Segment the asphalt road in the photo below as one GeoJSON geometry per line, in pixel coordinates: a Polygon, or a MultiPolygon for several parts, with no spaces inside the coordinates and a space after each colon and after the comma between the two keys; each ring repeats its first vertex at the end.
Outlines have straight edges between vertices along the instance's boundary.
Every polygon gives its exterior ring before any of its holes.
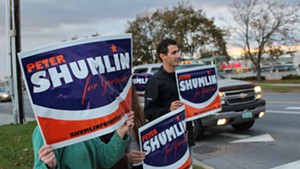
{"type": "MultiPolygon", "coordinates": [[[[24,91],[23,98],[23,105],[25,117],[30,118],[34,118],[34,115],[30,101],[26,92],[27,91],[24,91]]],[[[0,113],[11,114],[13,114],[13,107],[12,102],[1,102],[0,105],[0,113]]]]}
{"type": "Polygon", "coordinates": [[[284,168],[300,168],[300,146],[299,142],[300,138],[300,134],[299,130],[300,126],[300,94],[294,93],[265,93],[265,98],[267,102],[267,113],[265,117],[256,121],[255,125],[250,131],[242,132],[235,132],[230,126],[209,128],[203,141],[197,142],[197,145],[194,149],[196,159],[205,163],[217,169],[255,169],[284,168]]]}

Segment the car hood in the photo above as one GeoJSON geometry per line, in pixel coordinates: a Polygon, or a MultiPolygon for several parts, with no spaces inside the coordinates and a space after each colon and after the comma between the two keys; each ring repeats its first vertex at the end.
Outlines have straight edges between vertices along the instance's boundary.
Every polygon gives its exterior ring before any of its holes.
{"type": "Polygon", "coordinates": [[[237,80],[227,79],[218,79],[219,90],[222,91],[237,90],[251,88],[255,87],[255,84],[251,82],[237,80]]]}

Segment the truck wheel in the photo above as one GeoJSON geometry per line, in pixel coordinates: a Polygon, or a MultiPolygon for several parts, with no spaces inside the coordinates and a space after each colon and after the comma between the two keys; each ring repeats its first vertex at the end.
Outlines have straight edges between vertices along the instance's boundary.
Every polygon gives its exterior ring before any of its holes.
{"type": "Polygon", "coordinates": [[[202,138],[203,140],[205,129],[202,124],[201,119],[198,119],[193,121],[194,133],[193,132],[194,136],[194,139],[197,141],[201,140],[202,138]]]}
{"type": "Polygon", "coordinates": [[[248,130],[253,126],[255,121],[253,120],[251,120],[251,121],[243,123],[237,124],[232,124],[232,126],[235,130],[242,131],[248,130]]]}

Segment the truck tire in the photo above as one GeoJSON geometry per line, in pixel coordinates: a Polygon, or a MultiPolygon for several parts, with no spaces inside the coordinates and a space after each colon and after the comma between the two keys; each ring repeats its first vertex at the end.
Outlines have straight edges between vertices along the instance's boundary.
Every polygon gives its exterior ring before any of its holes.
{"type": "Polygon", "coordinates": [[[234,124],[230,125],[236,130],[239,131],[243,131],[248,130],[253,126],[255,121],[253,120],[250,121],[238,124],[234,124]]]}
{"type": "Polygon", "coordinates": [[[202,124],[201,119],[196,119],[198,120],[194,120],[193,123],[194,131],[193,129],[194,133],[193,132],[194,136],[194,139],[197,141],[201,140],[202,138],[203,140],[205,129],[202,124]]]}

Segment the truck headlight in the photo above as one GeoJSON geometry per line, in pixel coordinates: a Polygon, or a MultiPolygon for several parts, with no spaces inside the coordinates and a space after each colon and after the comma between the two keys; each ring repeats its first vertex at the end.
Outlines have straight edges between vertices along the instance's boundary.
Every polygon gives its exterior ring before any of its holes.
{"type": "Polygon", "coordinates": [[[223,92],[219,92],[219,96],[221,101],[221,104],[225,104],[225,93],[223,92]]]}
{"type": "Polygon", "coordinates": [[[217,122],[217,125],[220,126],[222,126],[226,124],[227,123],[227,119],[225,118],[221,118],[223,119],[219,119],[217,122]]]}
{"type": "Polygon", "coordinates": [[[257,86],[254,88],[255,92],[255,93],[259,93],[263,91],[262,90],[260,86],[257,86]]]}
{"type": "Polygon", "coordinates": [[[254,86],[255,96],[256,94],[256,99],[261,99],[262,97],[262,90],[260,86],[256,86],[255,88],[254,86]]]}
{"type": "Polygon", "coordinates": [[[3,98],[7,98],[9,95],[5,93],[3,94],[2,95],[3,98]]]}

